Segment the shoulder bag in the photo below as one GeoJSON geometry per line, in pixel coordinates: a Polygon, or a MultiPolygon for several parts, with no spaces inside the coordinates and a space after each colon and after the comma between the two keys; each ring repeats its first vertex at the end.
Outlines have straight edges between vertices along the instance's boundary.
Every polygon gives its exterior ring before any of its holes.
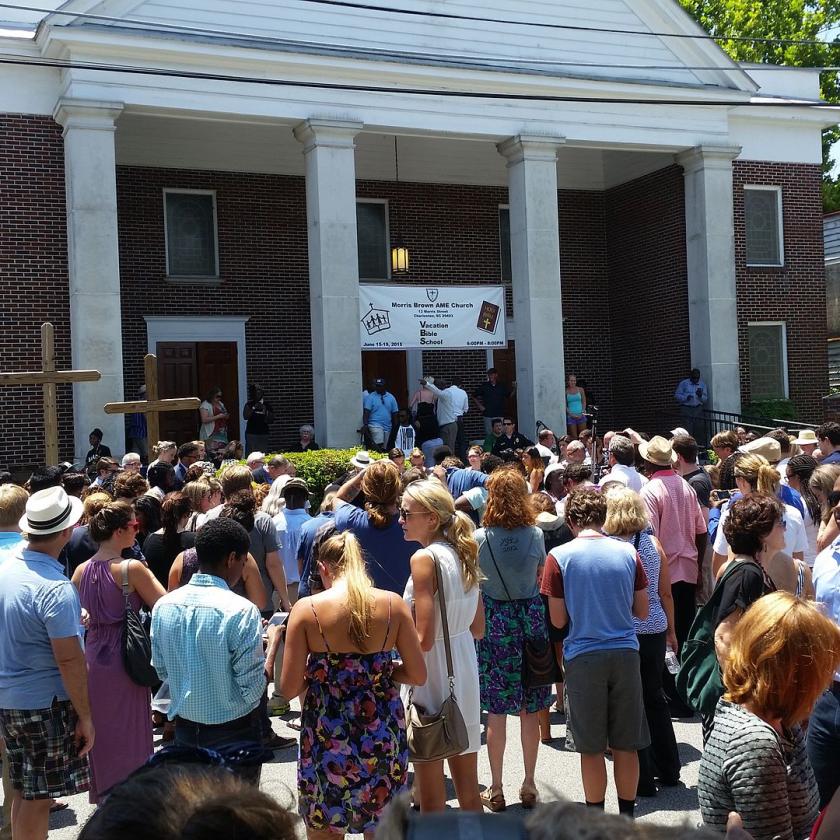
{"type": "Polygon", "coordinates": [[[454,691],[455,682],[453,669],[447,611],[442,577],[438,561],[433,551],[429,548],[434,564],[442,625],[449,686],[449,697],[444,701],[438,714],[429,714],[426,709],[413,702],[413,686],[409,691],[406,719],[407,740],[410,760],[416,763],[437,761],[461,754],[469,745],[469,739],[465,723],[457,703],[454,691]]]}
{"type": "Polygon", "coordinates": [[[715,615],[722,601],[723,585],[742,563],[747,561],[733,560],[717,583],[709,599],[697,614],[681,650],[679,670],[675,678],[675,686],[680,697],[688,706],[707,718],[713,717],[718,700],[724,693],[721,670],[715,651],[715,615]]]}
{"type": "Polygon", "coordinates": [[[125,602],[125,611],[122,638],[123,662],[126,672],[133,682],[143,687],[153,687],[161,682],[159,675],[151,664],[151,644],[149,635],[139,615],[131,606],[129,599],[130,590],[128,576],[130,560],[123,560],[120,565],[122,584],[122,590],[125,602]]]}
{"type": "MultiPolygon", "coordinates": [[[[529,639],[526,634],[523,646],[522,669],[521,677],[523,686],[528,689],[534,689],[552,685],[561,680],[561,672],[557,662],[552,644],[547,635],[543,638],[529,639]]],[[[491,559],[507,596],[509,602],[513,601],[497,563],[491,545],[489,530],[485,528],[485,543],[490,553],[491,559]]],[[[534,539],[533,534],[529,550],[534,539]]]]}

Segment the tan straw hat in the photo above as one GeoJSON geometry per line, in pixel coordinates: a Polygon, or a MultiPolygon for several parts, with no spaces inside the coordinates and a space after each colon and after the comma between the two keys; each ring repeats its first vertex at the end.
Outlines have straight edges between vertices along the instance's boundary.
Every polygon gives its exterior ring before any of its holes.
{"type": "Polygon", "coordinates": [[[817,445],[819,441],[814,430],[808,429],[801,429],[798,435],[792,442],[798,445],[806,445],[810,444],[817,445]]]}
{"type": "Polygon", "coordinates": [[[759,455],[764,457],[770,464],[774,464],[781,460],[781,446],[779,442],[773,438],[765,437],[759,437],[740,446],[737,450],[742,453],[759,455]]]}
{"type": "Polygon", "coordinates": [[[661,436],[655,436],[648,442],[642,441],[639,445],[639,452],[644,460],[661,467],[668,467],[672,466],[672,442],[661,436]]]}

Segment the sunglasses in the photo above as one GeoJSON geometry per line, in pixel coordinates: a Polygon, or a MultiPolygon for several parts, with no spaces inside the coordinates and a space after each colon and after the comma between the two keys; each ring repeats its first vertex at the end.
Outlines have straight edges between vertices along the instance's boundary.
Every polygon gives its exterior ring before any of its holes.
{"type": "Polygon", "coordinates": [[[514,424],[511,422],[506,422],[502,424],[505,426],[511,426],[511,428],[514,424]]]}
{"type": "Polygon", "coordinates": [[[140,524],[141,523],[137,520],[135,519],[128,522],[127,522],[125,527],[128,528],[130,527],[138,531],[140,524]]]}
{"type": "Polygon", "coordinates": [[[399,517],[403,519],[406,519],[412,515],[417,515],[422,513],[426,511],[417,511],[413,512],[409,511],[401,507],[398,509],[399,517]]]}

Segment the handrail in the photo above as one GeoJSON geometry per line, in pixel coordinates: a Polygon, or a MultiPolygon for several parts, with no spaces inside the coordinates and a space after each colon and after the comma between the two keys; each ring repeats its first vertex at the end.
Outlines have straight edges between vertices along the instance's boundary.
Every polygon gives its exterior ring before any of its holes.
{"type": "MultiPolygon", "coordinates": [[[[797,430],[808,428],[814,429],[820,424],[763,417],[752,417],[730,412],[703,409],[699,416],[693,419],[694,435],[701,445],[706,445],[715,434],[742,426],[750,430],[764,433],[780,427],[797,430]],[[765,425],[769,423],[774,425],[765,425]]],[[[656,416],[660,418],[669,418],[669,422],[676,421],[678,425],[686,425],[687,419],[678,408],[657,409],[656,416]]]]}

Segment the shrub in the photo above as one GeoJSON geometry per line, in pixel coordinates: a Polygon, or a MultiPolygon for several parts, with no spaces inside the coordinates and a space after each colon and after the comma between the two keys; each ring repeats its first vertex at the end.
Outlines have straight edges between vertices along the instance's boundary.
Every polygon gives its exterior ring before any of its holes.
{"type": "MultiPolygon", "coordinates": [[[[305,452],[283,453],[275,453],[266,455],[266,463],[275,454],[281,454],[295,465],[296,475],[306,481],[312,494],[310,498],[310,509],[313,514],[317,512],[324,494],[324,489],[347,472],[350,467],[350,460],[360,448],[348,449],[323,449],[305,452]]],[[[374,460],[385,457],[382,453],[370,452],[370,457],[374,460]]]]}
{"type": "Polygon", "coordinates": [[[755,419],[764,418],[770,420],[795,420],[798,416],[794,405],[792,401],[788,399],[776,399],[774,400],[768,400],[756,401],[749,404],[743,413],[746,417],[757,418],[755,419]]]}

